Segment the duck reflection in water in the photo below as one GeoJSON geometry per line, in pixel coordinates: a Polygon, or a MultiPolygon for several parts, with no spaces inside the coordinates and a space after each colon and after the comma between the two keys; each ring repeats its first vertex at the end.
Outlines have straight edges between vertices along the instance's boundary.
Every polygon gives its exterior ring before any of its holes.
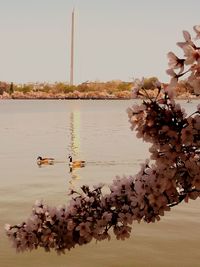
{"type": "Polygon", "coordinates": [[[85,167],[85,161],[81,160],[77,160],[73,161],[72,158],[72,156],[68,156],[69,162],[69,171],[71,178],[69,182],[69,188],[70,190],[75,189],[76,186],[75,185],[76,181],[80,179],[80,177],[78,173],[79,173],[79,169],[85,167]]]}
{"type": "Polygon", "coordinates": [[[75,189],[77,185],[76,184],[78,181],[79,180],[82,178],[80,177],[78,169],[76,169],[70,168],[69,171],[70,176],[69,185],[69,191],[73,190],[75,189]]]}

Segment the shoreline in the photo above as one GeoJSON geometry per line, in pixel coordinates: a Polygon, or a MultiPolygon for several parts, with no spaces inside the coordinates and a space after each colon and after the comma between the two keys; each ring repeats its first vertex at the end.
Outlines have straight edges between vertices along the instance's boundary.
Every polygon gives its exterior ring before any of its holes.
{"type": "MultiPolygon", "coordinates": [[[[116,97],[55,97],[57,96],[53,97],[1,97],[0,95],[0,101],[3,100],[142,100],[146,98],[141,98],[121,97],[122,98],[116,97]]],[[[200,96],[193,96],[189,97],[179,96],[174,98],[177,100],[186,100],[189,104],[192,100],[196,100],[200,99],[200,96]]]]}

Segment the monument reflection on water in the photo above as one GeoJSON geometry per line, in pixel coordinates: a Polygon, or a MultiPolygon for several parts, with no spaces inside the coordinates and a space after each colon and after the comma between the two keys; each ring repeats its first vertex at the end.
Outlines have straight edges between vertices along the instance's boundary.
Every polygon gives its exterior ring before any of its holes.
{"type": "Polygon", "coordinates": [[[71,143],[69,145],[69,152],[72,156],[73,157],[78,157],[80,153],[80,118],[80,111],[75,110],[70,113],[70,131],[71,143]]]}
{"type": "MultiPolygon", "coordinates": [[[[71,155],[73,159],[79,158],[80,154],[80,147],[81,143],[80,138],[80,122],[81,118],[80,111],[76,110],[70,113],[70,132],[69,130],[70,138],[70,142],[68,147],[69,155],[71,155]]],[[[71,176],[71,180],[69,182],[69,187],[70,189],[74,189],[76,180],[80,179],[80,175],[78,174],[77,173],[76,168],[69,167],[69,171],[71,176]]]]}

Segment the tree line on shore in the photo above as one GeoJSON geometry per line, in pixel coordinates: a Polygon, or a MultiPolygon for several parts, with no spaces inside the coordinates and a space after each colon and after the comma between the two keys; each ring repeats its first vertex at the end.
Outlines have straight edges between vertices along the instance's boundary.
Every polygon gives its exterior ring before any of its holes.
{"type": "MultiPolygon", "coordinates": [[[[32,83],[20,84],[8,83],[0,81],[0,98],[3,99],[128,99],[132,98],[132,89],[134,86],[134,82],[126,82],[119,80],[112,80],[114,81],[102,82],[97,81],[93,82],[85,82],[78,85],[71,85],[67,83],[61,82],[56,82],[52,84],[48,83],[32,83]]],[[[193,87],[186,81],[180,81],[176,87],[176,96],[180,98],[189,98],[198,96],[198,93],[194,91],[193,87]]],[[[144,78],[144,86],[151,96],[156,94],[155,84],[158,79],[155,77],[148,78],[144,78]]],[[[167,86],[167,84],[163,84],[163,86],[167,86]]]]}

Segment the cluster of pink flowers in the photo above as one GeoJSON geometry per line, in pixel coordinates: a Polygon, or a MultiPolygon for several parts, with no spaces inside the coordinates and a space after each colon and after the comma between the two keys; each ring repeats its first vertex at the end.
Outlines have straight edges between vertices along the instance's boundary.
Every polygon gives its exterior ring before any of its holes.
{"type": "MultiPolygon", "coordinates": [[[[184,58],[181,59],[176,56],[173,52],[169,52],[168,55],[169,61],[169,65],[170,69],[167,70],[167,72],[171,77],[171,86],[175,85],[179,78],[186,74],[188,75],[188,81],[189,83],[193,88],[196,95],[200,95],[200,47],[197,46],[192,40],[190,33],[186,31],[183,31],[183,36],[185,40],[184,42],[178,42],[177,45],[183,50],[184,54],[184,58]]],[[[196,40],[200,39],[200,25],[197,25],[193,27],[193,28],[196,34],[195,40],[196,40]]]]}
{"type": "MultiPolygon", "coordinates": [[[[175,103],[173,96],[172,89],[176,81],[185,74],[190,72],[189,80],[194,83],[200,79],[199,48],[192,42],[190,34],[184,30],[185,43],[177,43],[184,50],[186,59],[179,59],[171,51],[168,55],[171,69],[167,71],[172,77],[171,84],[165,89],[158,81],[155,85],[158,93],[155,98],[150,98],[144,88],[142,81],[136,80],[134,94],[146,97],[141,104],[137,104],[127,110],[132,129],[136,131],[138,137],[152,144],[150,148],[151,158],[141,165],[141,169],[135,176],[123,177],[117,177],[109,187],[110,192],[105,194],[102,189],[103,185],[96,186],[92,189],[86,185],[81,187],[81,192],[71,191],[72,199],[68,206],[57,208],[49,207],[43,203],[37,201],[28,220],[18,225],[5,225],[7,235],[12,241],[18,252],[42,247],[47,251],[54,249],[59,253],[69,250],[77,245],[87,244],[93,239],[99,241],[110,238],[110,228],[118,240],[129,238],[133,221],[139,222],[143,220],[149,223],[157,221],[164,215],[165,211],[169,211],[171,207],[189,199],[195,199],[200,196],[200,104],[195,112],[188,116],[179,104],[175,103]],[[184,72],[185,65],[192,65],[184,72]],[[174,71],[179,68],[178,74],[174,71]]],[[[194,26],[198,38],[200,38],[200,26],[194,26]]],[[[200,91],[200,87],[195,88],[200,91]]]]}

